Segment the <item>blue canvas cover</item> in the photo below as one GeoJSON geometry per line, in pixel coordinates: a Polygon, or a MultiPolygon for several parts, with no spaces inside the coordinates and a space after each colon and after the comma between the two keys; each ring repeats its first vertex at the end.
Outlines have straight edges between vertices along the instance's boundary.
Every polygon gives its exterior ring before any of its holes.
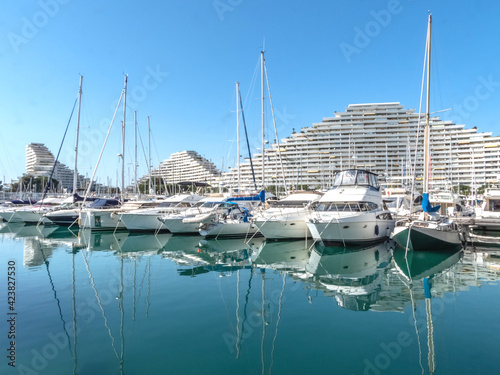
{"type": "Polygon", "coordinates": [[[118,200],[112,199],[96,199],[90,206],[90,208],[105,208],[114,207],[118,206],[120,202],[118,200]]]}
{"type": "Polygon", "coordinates": [[[259,201],[264,202],[265,200],[265,192],[263,189],[259,194],[255,196],[243,197],[236,197],[228,198],[228,201],[259,201]]]}
{"type": "Polygon", "coordinates": [[[422,198],[423,198],[422,203],[422,207],[424,212],[431,213],[436,212],[440,209],[440,205],[435,206],[437,207],[432,207],[429,200],[429,194],[427,193],[423,193],[422,198]]]}

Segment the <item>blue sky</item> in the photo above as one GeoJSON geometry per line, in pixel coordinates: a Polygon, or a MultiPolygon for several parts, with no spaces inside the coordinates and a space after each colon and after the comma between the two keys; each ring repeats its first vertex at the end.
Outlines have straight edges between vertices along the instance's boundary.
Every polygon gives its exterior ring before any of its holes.
{"type": "MultiPolygon", "coordinates": [[[[500,98],[499,29],[500,4],[484,0],[473,1],[357,0],[276,1],[254,0],[101,1],[60,0],[20,1],[5,0],[0,7],[0,179],[9,181],[25,173],[25,146],[31,142],[45,143],[56,155],[78,91],[79,74],[84,75],[79,162],[79,171],[91,176],[123,85],[125,72],[129,75],[128,88],[126,171],[128,182],[133,174],[133,111],[137,110],[139,131],[147,148],[147,115],[151,118],[153,166],[178,151],[195,150],[221,167],[235,164],[236,146],[235,81],[240,82],[252,150],[260,146],[260,74],[257,70],[260,51],[265,45],[267,69],[280,138],[344,109],[348,104],[399,101],[408,108],[419,108],[428,9],[433,15],[431,111],[453,108],[440,116],[500,136],[497,111],[500,98]]],[[[116,180],[120,164],[117,154],[121,152],[121,108],[114,123],[98,174],[100,181],[116,180]]],[[[73,166],[76,120],[74,115],[60,158],[63,163],[73,166]]],[[[271,142],[275,137],[267,101],[266,133],[271,142]]],[[[146,163],[139,145],[139,175],[146,173],[146,163]]]]}

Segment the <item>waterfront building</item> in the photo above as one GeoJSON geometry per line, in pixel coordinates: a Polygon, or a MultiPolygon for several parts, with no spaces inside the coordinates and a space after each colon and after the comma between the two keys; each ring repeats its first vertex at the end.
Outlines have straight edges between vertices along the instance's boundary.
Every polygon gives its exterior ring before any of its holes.
{"type": "MultiPolygon", "coordinates": [[[[182,151],[171,154],[171,157],[161,162],[157,168],[152,169],[151,173],[152,179],[158,184],[171,184],[185,181],[202,182],[214,186],[218,185],[220,176],[220,172],[214,164],[194,151],[182,151]]],[[[141,183],[147,182],[150,175],[146,175],[141,178],[141,183]]]]}
{"type": "MultiPolygon", "coordinates": [[[[389,186],[410,186],[415,165],[416,185],[420,189],[423,170],[423,134],[425,123],[425,115],[417,113],[414,109],[407,109],[398,102],[385,103],[351,104],[346,109],[300,130],[281,140],[279,144],[273,143],[265,151],[265,181],[262,181],[262,153],[253,154],[254,173],[257,186],[281,185],[285,179],[288,188],[328,189],[331,185],[333,173],[338,170],[348,168],[366,169],[378,175],[381,184],[389,186]],[[415,164],[415,153],[417,137],[418,143],[417,159],[415,164]]],[[[466,129],[465,126],[442,120],[438,117],[431,117],[431,164],[430,185],[433,190],[443,190],[459,184],[464,184],[476,189],[483,185],[498,183],[500,176],[500,137],[484,132],[478,132],[477,128],[466,129]]],[[[253,188],[252,174],[248,160],[240,166],[241,187],[253,188]]],[[[223,183],[236,186],[238,177],[237,166],[222,175],[223,183]]]]}
{"type": "MultiPolygon", "coordinates": [[[[42,143],[31,143],[26,146],[26,174],[36,177],[50,177],[55,161],[55,157],[47,147],[42,143]]],[[[60,182],[60,188],[71,190],[73,186],[74,171],[62,163],[57,162],[56,167],[53,174],[53,178],[60,182]]],[[[78,189],[84,188],[89,181],[81,175],[78,175],[78,189]]]]}

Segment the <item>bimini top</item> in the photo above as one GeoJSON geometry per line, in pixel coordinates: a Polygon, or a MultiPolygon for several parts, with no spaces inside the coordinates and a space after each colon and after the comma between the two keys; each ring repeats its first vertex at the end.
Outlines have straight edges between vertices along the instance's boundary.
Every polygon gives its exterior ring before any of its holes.
{"type": "Polygon", "coordinates": [[[115,199],[109,199],[99,198],[94,201],[89,207],[93,209],[100,208],[107,208],[116,207],[120,205],[119,201],[115,199]]]}
{"type": "Polygon", "coordinates": [[[380,187],[377,180],[377,175],[371,172],[365,170],[349,169],[347,170],[336,172],[333,183],[333,189],[341,186],[368,186],[374,189],[379,190],[380,187]]]}

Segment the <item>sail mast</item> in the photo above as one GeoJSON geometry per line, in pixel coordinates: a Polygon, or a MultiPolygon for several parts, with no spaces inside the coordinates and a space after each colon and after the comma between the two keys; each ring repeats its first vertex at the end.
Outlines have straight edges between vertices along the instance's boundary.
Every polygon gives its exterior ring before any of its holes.
{"type": "Polygon", "coordinates": [[[261,106],[262,110],[262,161],[262,189],[264,189],[265,185],[265,179],[264,181],[265,173],[264,167],[265,153],[265,117],[264,119],[265,112],[264,114],[265,109],[264,86],[264,51],[261,51],[261,90],[262,102],[261,106]]]}
{"type": "Polygon", "coordinates": [[[134,137],[135,151],[134,170],[134,193],[138,193],[137,174],[137,169],[138,165],[137,158],[137,111],[134,111],[134,137]]]}
{"type": "Polygon", "coordinates": [[[430,72],[431,50],[431,34],[432,16],[433,15],[429,14],[428,24],[427,43],[427,87],[426,110],[426,122],[424,138],[424,178],[423,193],[428,193],[429,179],[430,150],[430,127],[429,123],[430,117],[430,72]]]}
{"type": "Polygon", "coordinates": [[[77,193],[78,183],[78,173],[77,166],[78,152],[79,136],[80,116],[81,108],[82,86],[83,77],[81,74],[80,78],[79,91],[78,107],[77,122],[76,134],[75,155],[75,165],[74,169],[73,186],[73,194],[77,193]]]}
{"type": "Polygon", "coordinates": [[[239,193],[240,189],[241,174],[240,169],[240,138],[239,131],[240,127],[239,122],[239,82],[236,82],[236,104],[237,124],[237,136],[236,134],[237,142],[237,158],[238,178],[238,182],[237,184],[239,193]]]}
{"type": "Polygon", "coordinates": [[[148,194],[151,194],[151,187],[152,189],[151,182],[151,177],[152,179],[151,170],[151,146],[150,127],[150,116],[147,117],[148,123],[148,161],[149,175],[148,194]]]}
{"type": "Polygon", "coordinates": [[[126,73],[125,77],[124,88],[123,93],[124,91],[123,113],[122,132],[122,155],[121,153],[122,159],[122,172],[121,179],[122,177],[121,186],[121,192],[122,202],[124,199],[125,185],[124,180],[125,182],[125,137],[126,115],[126,104],[127,84],[128,76],[126,73]]]}

